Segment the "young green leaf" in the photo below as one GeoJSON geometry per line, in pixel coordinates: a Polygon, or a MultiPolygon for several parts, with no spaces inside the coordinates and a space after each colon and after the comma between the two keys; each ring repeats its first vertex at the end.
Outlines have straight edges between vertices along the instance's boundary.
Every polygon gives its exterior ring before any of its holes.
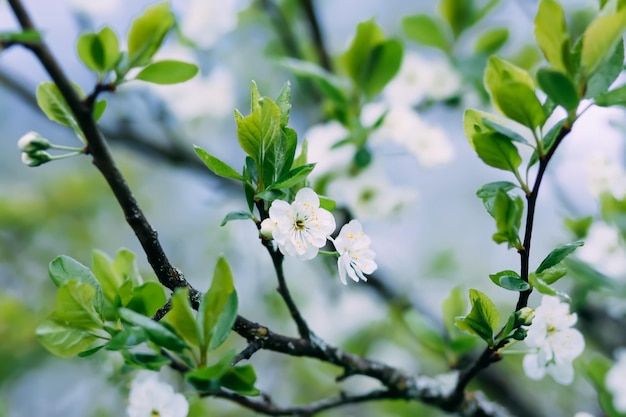
{"type": "Polygon", "coordinates": [[[163,320],[167,323],[170,324],[185,341],[190,346],[200,346],[200,332],[196,320],[195,315],[191,307],[189,299],[189,292],[188,288],[179,288],[174,293],[171,300],[172,308],[166,315],[163,320]]]}
{"type": "Polygon", "coordinates": [[[371,50],[370,57],[367,63],[362,86],[365,93],[368,97],[373,97],[377,95],[397,73],[401,65],[403,54],[403,46],[401,42],[395,39],[391,39],[380,43],[371,50]]]}
{"type": "Polygon", "coordinates": [[[224,226],[229,222],[235,220],[253,220],[255,219],[253,215],[249,212],[241,211],[232,211],[234,212],[229,212],[225,217],[220,224],[220,226],[224,226]]]}
{"type": "Polygon", "coordinates": [[[239,144],[246,153],[251,157],[263,168],[266,155],[271,147],[280,135],[280,120],[281,116],[280,109],[275,102],[265,96],[258,104],[255,110],[249,115],[237,120],[237,131],[239,144]]]}
{"type": "Polygon", "coordinates": [[[525,83],[513,82],[506,82],[491,90],[493,102],[501,113],[532,130],[543,125],[546,120],[546,114],[533,89],[529,88],[525,83]]]}
{"type": "Polygon", "coordinates": [[[585,97],[590,98],[595,98],[607,92],[610,87],[621,73],[623,69],[624,57],[624,43],[621,39],[616,46],[614,52],[610,53],[608,60],[599,65],[598,69],[594,73],[589,79],[585,93],[585,97]]]}
{"type": "Polygon", "coordinates": [[[230,364],[235,355],[229,353],[223,357],[217,362],[211,366],[207,366],[195,369],[189,372],[185,373],[185,379],[195,388],[200,391],[205,391],[213,389],[218,389],[220,386],[219,378],[227,372],[231,368],[230,364]]]}
{"type": "Polygon", "coordinates": [[[269,189],[285,189],[290,188],[295,185],[305,180],[307,176],[311,173],[315,166],[314,163],[297,167],[288,172],[284,179],[279,179],[279,182],[270,185],[269,189]]]}
{"type": "Polygon", "coordinates": [[[276,99],[276,103],[280,110],[281,117],[280,122],[280,127],[285,128],[288,124],[291,107],[290,101],[291,97],[291,86],[289,82],[286,82],[283,86],[276,99]]]}
{"type": "Polygon", "coordinates": [[[155,314],[157,310],[163,306],[167,300],[164,291],[163,286],[156,282],[150,281],[134,288],[131,299],[127,303],[126,307],[131,310],[140,314],[151,317],[155,314]]]}
{"type": "Polygon", "coordinates": [[[105,111],[107,107],[107,101],[105,100],[99,100],[94,103],[93,113],[92,114],[94,120],[98,121],[101,117],[105,111]]]}
{"type": "Polygon", "coordinates": [[[123,282],[122,277],[117,274],[113,267],[112,262],[113,262],[104,252],[97,250],[92,250],[92,271],[102,288],[103,293],[106,299],[110,301],[114,301],[123,282]]]}
{"type": "Polygon", "coordinates": [[[256,380],[256,374],[252,365],[243,365],[241,366],[229,367],[223,376],[221,376],[219,381],[222,386],[243,395],[250,396],[255,396],[260,394],[259,390],[254,387],[256,380]]]}
{"type": "Polygon", "coordinates": [[[567,269],[561,262],[551,267],[543,270],[539,273],[537,273],[537,277],[539,278],[548,285],[551,285],[556,282],[567,274],[567,269]]]}
{"type": "Polygon", "coordinates": [[[147,8],[142,15],[134,20],[128,34],[128,54],[129,68],[139,67],[144,66],[149,63],[154,54],[158,51],[164,38],[175,22],[174,17],[171,11],[169,2],[161,2],[147,8]]]}
{"type": "Polygon", "coordinates": [[[494,133],[484,134],[475,134],[473,138],[474,147],[478,156],[488,165],[492,167],[508,171],[515,173],[520,165],[522,161],[517,149],[511,142],[511,139],[499,133],[494,133]]]}
{"type": "Polygon", "coordinates": [[[119,249],[113,262],[113,267],[116,273],[125,281],[129,279],[134,286],[142,285],[143,281],[140,275],[136,262],[136,257],[133,252],[125,248],[119,249]]]}
{"type": "Polygon", "coordinates": [[[145,332],[142,328],[135,327],[131,327],[122,330],[114,334],[110,341],[106,345],[106,350],[116,351],[133,347],[145,342],[147,340],[147,336],[145,332]]]}
{"type": "Polygon", "coordinates": [[[230,334],[237,317],[238,301],[237,293],[233,290],[229,295],[227,301],[212,330],[211,339],[208,348],[209,350],[213,350],[222,345],[230,334]]]}
{"type": "Polygon", "coordinates": [[[153,83],[165,85],[181,83],[192,79],[198,72],[198,67],[194,64],[184,62],[175,60],[161,60],[148,65],[140,71],[135,78],[135,79],[153,83]]]}
{"type": "Polygon", "coordinates": [[[341,105],[349,105],[348,95],[346,92],[347,87],[344,84],[343,80],[337,77],[323,68],[311,62],[288,58],[284,58],[279,61],[281,65],[300,77],[311,80],[320,90],[325,97],[341,105]]]}
{"type": "Polygon", "coordinates": [[[151,341],[162,347],[176,352],[180,352],[187,347],[182,338],[159,322],[155,321],[148,317],[126,308],[120,308],[119,313],[122,320],[133,325],[138,326],[144,330],[151,341]]]}
{"type": "Polygon", "coordinates": [[[570,243],[566,244],[559,247],[550,252],[547,257],[543,260],[537,269],[535,273],[539,274],[543,271],[556,265],[566,258],[570,254],[574,251],[579,247],[584,245],[584,242],[580,241],[570,243]]]}
{"type": "Polygon", "coordinates": [[[114,31],[109,27],[104,27],[97,35],[103,50],[102,67],[104,71],[113,70],[120,59],[119,41],[114,31]]]}
{"type": "Polygon", "coordinates": [[[580,99],[575,87],[572,82],[567,76],[560,72],[545,68],[541,68],[537,73],[537,80],[540,87],[557,105],[561,105],[567,112],[574,112],[577,108],[580,102],[580,99]]]}
{"type": "Polygon", "coordinates": [[[493,216],[496,221],[497,232],[493,235],[493,239],[497,244],[507,242],[509,247],[520,247],[519,232],[523,210],[523,200],[518,196],[513,197],[502,190],[498,190],[495,197],[493,205],[493,216]]]}
{"type": "Polygon", "coordinates": [[[97,72],[102,72],[104,69],[104,48],[97,34],[93,33],[85,33],[78,38],[77,45],[77,53],[82,62],[90,69],[97,72]]]}
{"type": "Polygon", "coordinates": [[[509,32],[508,28],[495,28],[487,31],[482,34],[477,40],[475,44],[474,49],[477,54],[491,55],[495,53],[502,48],[502,47],[507,41],[509,36],[509,32]]]}
{"type": "Polygon", "coordinates": [[[385,39],[383,32],[373,19],[357,24],[356,34],[349,48],[342,57],[342,61],[347,73],[357,85],[364,81],[365,70],[371,58],[372,51],[378,44],[382,43],[385,39]]]}
{"type": "Polygon", "coordinates": [[[121,352],[125,362],[127,364],[140,369],[145,369],[155,371],[159,371],[162,367],[167,365],[171,363],[170,359],[164,356],[158,354],[137,352],[130,352],[126,350],[122,350],[121,352]]]}
{"type": "Polygon", "coordinates": [[[499,190],[500,190],[506,193],[511,190],[518,187],[514,184],[509,182],[503,181],[498,182],[494,182],[483,185],[476,193],[477,197],[481,198],[484,206],[489,214],[494,218],[494,207],[495,199],[497,195],[499,190]]]}
{"type": "Polygon", "coordinates": [[[626,28],[626,9],[622,9],[615,13],[610,15],[601,16],[594,20],[585,31],[582,38],[581,65],[581,71],[587,79],[594,73],[601,63],[608,59],[610,53],[621,39],[626,28]]]}
{"type": "Polygon", "coordinates": [[[57,318],[62,321],[73,327],[88,330],[93,330],[102,327],[103,323],[95,307],[94,302],[96,291],[90,284],[72,279],[67,281],[57,290],[56,305],[55,309],[57,318]]]}
{"type": "Polygon", "coordinates": [[[237,306],[236,293],[230,268],[226,260],[220,256],[216,265],[211,286],[206,294],[202,298],[198,312],[198,323],[201,335],[201,348],[204,352],[211,346],[215,346],[216,342],[211,341],[214,335],[221,339],[225,336],[221,333],[216,335],[216,329],[222,330],[224,327],[228,327],[229,331],[236,318],[236,310],[237,306]],[[234,293],[234,300],[232,296],[234,293]]]}
{"type": "Polygon", "coordinates": [[[36,328],[36,334],[37,340],[49,351],[56,356],[63,358],[67,358],[78,355],[80,353],[94,348],[103,343],[102,339],[83,329],[77,328],[67,324],[53,314],[36,328]]]}
{"type": "Polygon", "coordinates": [[[570,300],[569,296],[565,293],[552,287],[549,285],[535,273],[529,273],[529,284],[540,293],[545,295],[554,296],[561,298],[561,299],[569,301],[570,300]]]}
{"type": "Polygon", "coordinates": [[[467,303],[461,286],[456,286],[451,291],[447,298],[442,302],[442,317],[448,334],[453,334],[456,329],[455,322],[455,318],[462,315],[467,309],[467,303]]]}
{"type": "Polygon", "coordinates": [[[57,287],[61,287],[66,282],[70,280],[75,280],[87,283],[96,289],[96,291],[102,291],[101,285],[89,268],[88,268],[72,258],[64,255],[61,255],[50,262],[48,270],[51,279],[57,287]]]}
{"type": "Polygon", "coordinates": [[[199,147],[194,145],[194,150],[199,157],[212,172],[219,176],[238,180],[243,181],[244,179],[242,175],[238,173],[235,169],[231,167],[227,164],[209,153],[205,150],[199,147]]]}
{"type": "Polygon", "coordinates": [[[450,41],[441,24],[428,15],[420,14],[405,17],[402,21],[402,25],[404,32],[409,39],[426,46],[431,46],[446,51],[450,51],[450,41]]]}
{"type": "Polygon", "coordinates": [[[489,276],[493,283],[500,287],[508,290],[521,292],[530,289],[530,285],[526,282],[521,279],[519,275],[514,271],[509,270],[505,270],[494,274],[490,274],[489,276]]]}
{"type": "Polygon", "coordinates": [[[562,6],[555,0],[541,0],[535,20],[534,32],[536,40],[546,59],[552,66],[555,70],[565,74],[572,74],[570,51],[570,39],[564,12],[562,6]]]}
{"type": "Polygon", "coordinates": [[[605,107],[616,106],[626,106],[626,85],[624,85],[608,92],[599,95],[595,97],[594,101],[596,105],[605,107]]]}
{"type": "Polygon", "coordinates": [[[463,317],[456,318],[456,325],[462,330],[478,336],[485,341],[491,346],[494,342],[493,338],[494,332],[499,324],[500,318],[499,312],[491,300],[483,293],[474,289],[469,289],[471,309],[469,314],[463,317]]]}
{"type": "Polygon", "coordinates": [[[37,95],[37,102],[40,108],[46,115],[49,119],[64,126],[72,128],[75,131],[79,133],[80,129],[72,112],[64,98],[55,84],[51,82],[42,82],[37,88],[36,97],[37,95]]]}
{"type": "Polygon", "coordinates": [[[322,208],[329,211],[333,211],[335,209],[336,205],[336,201],[327,197],[320,195],[319,194],[320,204],[320,208],[322,208]]]}
{"type": "Polygon", "coordinates": [[[456,38],[473,23],[475,17],[474,15],[475,11],[473,6],[473,2],[453,0],[441,0],[439,4],[439,11],[442,17],[446,19],[451,28],[455,38],[456,38]]]}

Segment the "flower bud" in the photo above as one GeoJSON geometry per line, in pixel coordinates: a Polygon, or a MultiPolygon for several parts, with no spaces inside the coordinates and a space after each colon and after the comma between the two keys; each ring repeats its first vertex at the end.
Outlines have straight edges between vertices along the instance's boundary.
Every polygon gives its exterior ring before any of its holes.
{"type": "Polygon", "coordinates": [[[268,239],[272,239],[273,237],[273,232],[275,225],[274,221],[272,221],[269,217],[261,222],[260,235],[265,238],[268,239]]]}
{"type": "Polygon", "coordinates": [[[29,153],[36,151],[48,149],[51,147],[51,143],[36,132],[32,131],[22,136],[18,141],[18,147],[22,152],[29,153]]]}
{"type": "Polygon", "coordinates": [[[527,329],[523,328],[518,328],[514,333],[512,337],[514,337],[512,338],[519,341],[523,341],[526,338],[528,331],[527,329]]]}
{"type": "Polygon", "coordinates": [[[22,152],[22,162],[26,165],[32,167],[36,167],[50,161],[53,158],[50,154],[42,150],[36,150],[36,151],[25,153],[27,152],[22,152]]]}
{"type": "Polygon", "coordinates": [[[515,312],[516,320],[516,326],[531,326],[532,322],[535,315],[535,311],[528,307],[523,307],[523,308],[515,312]]]}

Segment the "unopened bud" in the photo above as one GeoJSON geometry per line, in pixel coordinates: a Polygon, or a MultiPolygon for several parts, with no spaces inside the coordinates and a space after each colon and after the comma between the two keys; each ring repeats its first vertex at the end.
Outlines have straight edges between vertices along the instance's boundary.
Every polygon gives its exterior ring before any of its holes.
{"type": "Polygon", "coordinates": [[[32,167],[36,167],[50,161],[53,158],[50,154],[42,150],[37,150],[29,153],[23,152],[22,155],[22,162],[26,165],[32,167]]]}
{"type": "Polygon", "coordinates": [[[273,232],[275,225],[274,221],[272,221],[269,217],[261,222],[260,235],[265,238],[270,239],[274,238],[273,237],[273,232]]]}
{"type": "Polygon", "coordinates": [[[524,307],[519,310],[515,312],[516,320],[516,326],[529,326],[531,325],[535,315],[535,311],[528,307],[524,307]]]}
{"type": "Polygon", "coordinates": [[[36,132],[32,131],[22,136],[18,141],[18,146],[21,151],[26,153],[30,153],[36,151],[49,149],[51,147],[51,143],[36,132]]]}
{"type": "Polygon", "coordinates": [[[513,334],[512,338],[519,341],[523,341],[526,337],[528,332],[527,329],[523,328],[518,328],[513,334]]]}

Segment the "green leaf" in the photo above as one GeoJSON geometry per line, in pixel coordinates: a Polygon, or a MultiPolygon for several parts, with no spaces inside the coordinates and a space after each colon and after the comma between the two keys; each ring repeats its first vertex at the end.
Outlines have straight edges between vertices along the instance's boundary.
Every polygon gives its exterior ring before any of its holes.
{"type": "Polygon", "coordinates": [[[626,28],[626,9],[623,9],[614,14],[599,17],[590,24],[583,35],[582,40],[581,63],[581,72],[587,78],[595,72],[599,65],[609,58],[609,54],[621,39],[626,28]]]}
{"type": "Polygon", "coordinates": [[[356,34],[348,49],[341,58],[346,71],[357,86],[364,81],[365,71],[367,66],[371,59],[372,50],[379,44],[383,42],[385,38],[383,33],[379,26],[375,23],[374,18],[357,24],[356,34]]]}
{"type": "Polygon", "coordinates": [[[99,100],[94,103],[94,106],[92,116],[96,122],[97,121],[98,121],[104,113],[107,107],[107,103],[106,100],[99,100]]]}
{"type": "Polygon", "coordinates": [[[611,53],[607,61],[601,64],[588,81],[586,91],[584,96],[594,98],[608,91],[610,87],[621,73],[623,69],[624,57],[624,43],[621,39],[616,46],[615,51],[611,53]]]}
{"type": "Polygon", "coordinates": [[[565,15],[562,7],[556,0],[541,0],[535,20],[534,32],[536,40],[546,59],[556,71],[572,75],[570,51],[571,45],[565,15]]]}
{"type": "Polygon", "coordinates": [[[102,327],[103,323],[94,305],[94,298],[96,294],[94,287],[84,282],[73,280],[65,281],[62,286],[58,288],[56,300],[56,317],[61,321],[72,327],[89,330],[96,329],[102,327]]]}
{"type": "Polygon", "coordinates": [[[561,291],[555,289],[550,286],[542,279],[538,277],[536,273],[529,273],[529,284],[540,293],[545,295],[556,296],[560,298],[569,302],[570,298],[567,294],[561,291]]]}
{"type": "Polygon", "coordinates": [[[236,310],[237,306],[236,293],[230,268],[226,260],[221,256],[217,262],[214,272],[211,286],[208,291],[202,298],[198,312],[198,323],[202,338],[201,348],[204,352],[211,347],[215,347],[225,339],[223,332],[224,327],[231,328],[236,318],[236,310]],[[215,341],[211,340],[214,336],[218,339],[215,341]],[[231,297],[234,293],[234,299],[231,297]]]}
{"type": "Polygon", "coordinates": [[[368,97],[373,97],[377,95],[397,73],[401,66],[403,54],[403,46],[401,42],[397,40],[392,39],[380,43],[373,48],[369,59],[367,65],[364,76],[364,82],[362,86],[365,93],[368,97]]]}
{"type": "Polygon", "coordinates": [[[579,247],[584,245],[584,242],[580,241],[570,243],[566,244],[559,247],[550,252],[547,257],[543,260],[537,269],[535,273],[539,274],[543,271],[556,265],[566,258],[570,254],[574,251],[579,247]]]}
{"type": "Polygon", "coordinates": [[[238,301],[237,293],[234,290],[229,296],[226,304],[218,319],[217,323],[213,326],[210,343],[208,347],[209,350],[213,350],[222,345],[230,334],[237,317],[238,301]]]}
{"type": "Polygon", "coordinates": [[[256,161],[258,166],[264,167],[265,157],[281,133],[280,126],[281,115],[279,107],[269,98],[263,97],[258,104],[253,112],[247,116],[237,120],[237,131],[239,144],[246,153],[256,161]]]}
{"type": "Polygon", "coordinates": [[[522,280],[518,274],[514,271],[510,270],[506,270],[494,274],[490,274],[489,276],[493,283],[500,287],[508,290],[521,292],[530,289],[530,285],[526,282],[522,280]]]}
{"type": "Polygon", "coordinates": [[[194,145],[194,149],[196,153],[208,168],[212,172],[221,177],[234,179],[242,181],[244,180],[243,176],[234,169],[224,162],[217,158],[212,155],[205,150],[199,147],[194,145]]]}
{"type": "Polygon", "coordinates": [[[595,104],[599,106],[608,107],[617,105],[622,106],[626,106],[626,84],[613,90],[603,94],[596,96],[594,100],[595,104]]]}
{"type": "Polygon", "coordinates": [[[103,252],[98,250],[92,250],[92,271],[102,288],[103,293],[106,299],[110,301],[114,301],[118,293],[119,289],[123,283],[123,279],[117,274],[112,265],[113,261],[103,252]]]}
{"type": "Polygon", "coordinates": [[[548,285],[551,285],[567,274],[567,268],[561,263],[546,269],[537,274],[538,278],[539,278],[548,285]]]}
{"type": "Polygon", "coordinates": [[[512,141],[527,145],[530,143],[520,134],[509,128],[505,126],[494,117],[483,117],[482,122],[486,128],[492,129],[494,131],[502,134],[511,139],[512,141]]]}
{"type": "Polygon", "coordinates": [[[493,216],[496,221],[497,232],[493,235],[493,239],[497,244],[507,242],[509,247],[520,247],[519,232],[523,210],[523,200],[518,196],[512,197],[502,190],[498,190],[493,203],[493,216]]]}
{"type": "Polygon", "coordinates": [[[306,180],[307,176],[311,173],[315,166],[315,162],[311,164],[309,164],[297,167],[288,172],[284,179],[281,179],[280,181],[270,185],[269,189],[285,189],[290,188],[297,184],[306,180]]]}
{"type": "Polygon", "coordinates": [[[311,80],[320,90],[325,97],[336,103],[343,105],[350,104],[343,81],[323,68],[311,62],[288,58],[283,58],[278,63],[300,77],[311,80]]]}
{"type": "Polygon", "coordinates": [[[104,48],[97,34],[93,33],[87,33],[79,36],[77,43],[77,53],[82,62],[90,69],[97,72],[102,72],[104,69],[104,48]]]}
{"type": "Polygon", "coordinates": [[[219,378],[227,372],[231,367],[230,363],[235,355],[232,354],[228,354],[223,357],[216,363],[210,366],[207,366],[195,369],[189,372],[185,373],[185,379],[195,388],[199,391],[207,391],[221,388],[219,378]]]}
{"type": "Polygon", "coordinates": [[[37,88],[36,97],[37,95],[37,102],[39,106],[49,119],[64,126],[72,128],[75,132],[80,132],[80,129],[72,112],[64,98],[55,84],[51,82],[42,82],[37,88]]]}
{"type": "Polygon", "coordinates": [[[119,249],[113,262],[113,267],[116,273],[125,281],[130,280],[134,287],[142,284],[142,280],[137,267],[135,254],[131,251],[125,248],[119,249]]]}
{"type": "Polygon", "coordinates": [[[331,212],[335,209],[336,205],[336,201],[327,197],[320,195],[318,195],[318,196],[320,200],[320,208],[322,208],[331,212]]]}
{"type": "Polygon", "coordinates": [[[152,317],[156,312],[160,308],[165,304],[167,300],[163,287],[160,283],[150,281],[134,288],[133,291],[132,297],[125,307],[132,310],[137,313],[152,317]]]}
{"type": "Polygon", "coordinates": [[[572,82],[567,76],[560,72],[545,68],[540,68],[537,74],[537,80],[540,87],[556,104],[560,105],[569,112],[575,111],[580,103],[580,99],[575,87],[572,82]]]}
{"type": "Polygon", "coordinates": [[[98,291],[102,291],[101,286],[92,272],[85,266],[68,256],[62,255],[50,262],[48,270],[51,279],[57,287],[61,287],[66,282],[70,280],[77,280],[88,284],[95,288],[98,291]]]}
{"type": "Polygon", "coordinates": [[[171,300],[172,309],[166,314],[163,320],[172,326],[190,346],[200,346],[200,332],[197,324],[196,319],[189,300],[189,288],[178,288],[174,293],[171,300]]]}
{"type": "Polygon", "coordinates": [[[511,139],[499,133],[490,133],[488,134],[477,134],[473,136],[473,141],[477,155],[488,165],[492,167],[508,171],[515,173],[520,165],[522,161],[517,149],[512,143],[511,139]]]}
{"type": "Polygon", "coordinates": [[[104,27],[97,35],[103,50],[102,68],[106,71],[114,69],[121,56],[119,48],[119,41],[114,31],[109,27],[104,27]]]}
{"type": "Polygon", "coordinates": [[[509,30],[506,28],[495,28],[487,31],[482,34],[478,39],[474,47],[475,52],[479,54],[491,55],[497,52],[507,42],[509,35],[509,30]]]}
{"type": "Polygon", "coordinates": [[[180,352],[186,348],[187,346],[180,336],[170,330],[162,324],[132,310],[125,308],[120,308],[119,313],[122,320],[143,329],[150,340],[159,346],[176,352],[180,352]]]}
{"type": "Polygon", "coordinates": [[[535,129],[545,123],[546,119],[546,115],[542,106],[533,89],[529,88],[525,83],[513,82],[506,82],[491,90],[493,103],[499,110],[504,115],[531,129],[535,129]]]}
{"type": "Polygon", "coordinates": [[[456,325],[462,330],[478,336],[485,341],[491,346],[494,342],[493,338],[494,332],[499,324],[500,318],[499,312],[491,300],[483,293],[474,289],[469,290],[471,310],[467,316],[456,318],[456,325]]]}
{"type": "Polygon", "coordinates": [[[463,293],[463,290],[461,286],[456,286],[451,291],[447,298],[442,302],[442,317],[448,334],[453,334],[456,328],[455,323],[455,318],[462,315],[467,309],[467,303],[463,293]]]}
{"type": "Polygon", "coordinates": [[[249,212],[245,211],[232,211],[234,212],[229,212],[225,217],[220,224],[220,226],[224,226],[229,222],[235,220],[254,220],[254,216],[249,212]]]}
{"type": "Polygon", "coordinates": [[[126,363],[134,367],[141,369],[146,369],[155,371],[159,371],[163,366],[169,365],[172,361],[168,358],[158,354],[148,353],[136,353],[123,350],[121,352],[123,356],[126,363]]]}
{"type": "Polygon", "coordinates": [[[145,66],[159,49],[165,36],[174,24],[175,20],[170,8],[169,2],[161,2],[147,8],[142,15],[134,20],[128,34],[128,59],[130,68],[145,66]]]}
{"type": "Polygon", "coordinates": [[[148,65],[140,71],[135,78],[135,79],[158,84],[167,85],[181,83],[192,79],[198,72],[198,67],[194,64],[184,62],[175,60],[161,60],[148,65]]]}
{"type": "Polygon", "coordinates": [[[615,408],[613,394],[606,389],[605,381],[607,372],[615,365],[612,361],[605,357],[597,355],[586,365],[585,370],[587,376],[591,381],[595,388],[598,394],[598,401],[603,411],[607,417],[626,417],[626,413],[618,412],[615,408]]]}
{"type": "MultiPolygon", "coordinates": [[[[550,150],[554,143],[557,137],[561,134],[561,130],[567,121],[567,117],[554,125],[545,135],[542,141],[543,148],[544,154],[550,150]]],[[[531,168],[535,164],[539,161],[536,149],[531,156],[527,168],[527,170],[531,168]]]]}
{"type": "Polygon", "coordinates": [[[225,374],[221,376],[220,381],[221,385],[240,394],[250,396],[255,396],[260,394],[259,390],[254,387],[254,383],[256,382],[256,374],[252,365],[242,365],[244,366],[229,367],[225,374]]]}
{"type": "Polygon", "coordinates": [[[476,193],[477,196],[482,199],[484,206],[489,214],[494,218],[494,209],[495,199],[497,195],[499,190],[500,190],[506,193],[511,190],[517,187],[515,184],[509,182],[503,181],[498,182],[494,182],[483,185],[476,193]]]}
{"type": "Polygon", "coordinates": [[[446,19],[452,30],[455,37],[456,38],[473,23],[474,13],[473,2],[469,1],[447,0],[441,0],[439,4],[439,11],[442,17],[446,19]]]}
{"type": "Polygon", "coordinates": [[[36,332],[37,340],[49,351],[56,356],[63,358],[67,358],[78,355],[80,353],[94,348],[103,343],[102,339],[95,336],[86,330],[77,328],[67,324],[53,315],[37,327],[36,332]]]}
{"type": "Polygon", "coordinates": [[[147,338],[146,332],[141,328],[135,327],[126,328],[116,333],[107,344],[106,347],[107,350],[116,351],[133,347],[145,342],[147,338]]]}
{"type": "Polygon", "coordinates": [[[291,107],[290,101],[291,97],[291,92],[290,83],[286,82],[283,86],[277,97],[276,102],[277,106],[279,107],[281,116],[280,125],[281,128],[285,128],[288,124],[291,107]]]}
{"type": "Polygon", "coordinates": [[[441,24],[428,15],[422,14],[405,17],[402,21],[402,25],[404,32],[408,38],[423,45],[430,46],[446,51],[450,51],[450,42],[441,24]]]}
{"type": "MultiPolygon", "coordinates": [[[[409,310],[402,317],[407,328],[421,347],[437,355],[445,355],[447,345],[443,333],[438,330],[431,322],[414,310],[409,310]]],[[[458,315],[463,313],[466,310],[462,310],[458,315]]]]}

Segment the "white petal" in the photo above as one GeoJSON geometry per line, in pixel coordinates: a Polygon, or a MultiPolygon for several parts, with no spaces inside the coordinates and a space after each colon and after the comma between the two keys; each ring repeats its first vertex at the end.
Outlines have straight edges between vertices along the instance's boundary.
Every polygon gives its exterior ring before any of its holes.
{"type": "Polygon", "coordinates": [[[530,353],[525,356],[523,360],[523,368],[527,376],[531,379],[535,380],[539,380],[544,377],[546,372],[545,363],[540,360],[537,354],[530,353]]]}

